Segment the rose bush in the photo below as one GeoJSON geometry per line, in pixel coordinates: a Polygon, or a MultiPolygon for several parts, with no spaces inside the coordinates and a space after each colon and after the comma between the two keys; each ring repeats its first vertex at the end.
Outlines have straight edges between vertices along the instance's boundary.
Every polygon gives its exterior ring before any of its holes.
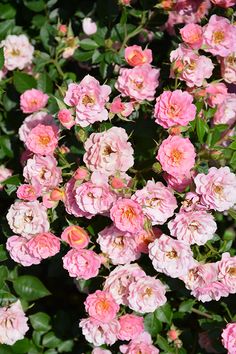
{"type": "Polygon", "coordinates": [[[1,201],[0,272],[0,354],[55,354],[59,353],[90,354],[175,354],[236,353],[236,316],[235,309],[236,275],[235,227],[236,213],[236,60],[235,0],[89,0],[85,1],[37,0],[0,0],[0,197],[1,201]]]}

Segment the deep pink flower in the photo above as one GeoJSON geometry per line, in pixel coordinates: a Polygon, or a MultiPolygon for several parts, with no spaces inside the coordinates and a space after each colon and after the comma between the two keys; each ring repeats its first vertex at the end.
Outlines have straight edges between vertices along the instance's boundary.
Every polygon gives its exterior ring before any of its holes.
{"type": "Polygon", "coordinates": [[[23,184],[19,186],[17,190],[17,196],[20,200],[21,199],[28,201],[32,201],[36,200],[39,195],[40,197],[40,188],[36,188],[32,185],[28,184],[23,184]]]}
{"type": "Polygon", "coordinates": [[[236,323],[228,323],[226,327],[223,331],[221,337],[222,335],[222,342],[224,347],[228,350],[228,354],[235,354],[236,350],[236,344],[235,340],[236,336],[236,323]]]}
{"type": "Polygon", "coordinates": [[[203,41],[203,30],[201,26],[193,23],[190,23],[186,25],[181,29],[180,28],[180,33],[183,41],[193,49],[200,49],[202,45],[203,41]]]}
{"type": "Polygon", "coordinates": [[[110,111],[111,113],[120,115],[122,117],[128,117],[133,111],[133,106],[132,102],[122,102],[120,97],[118,95],[113,101],[110,106],[110,111]]]}
{"type": "Polygon", "coordinates": [[[61,238],[62,240],[66,242],[72,247],[76,249],[81,249],[87,247],[90,241],[88,233],[81,227],[77,225],[73,225],[66,227],[62,233],[61,238]]]}
{"type": "Polygon", "coordinates": [[[226,8],[233,6],[236,4],[236,0],[211,0],[212,3],[216,5],[221,7],[226,8]]]}
{"type": "Polygon", "coordinates": [[[68,109],[61,109],[58,113],[58,118],[61,124],[68,129],[70,129],[75,124],[74,117],[72,115],[70,110],[68,109]]]}
{"type": "Polygon", "coordinates": [[[131,314],[127,314],[120,317],[119,318],[120,330],[118,334],[118,338],[121,340],[131,340],[139,336],[144,330],[144,320],[142,317],[131,314]]]}
{"type": "Polygon", "coordinates": [[[25,113],[32,113],[40,110],[46,106],[49,97],[40,90],[34,89],[29,89],[31,90],[26,90],[20,97],[20,107],[24,114],[25,113]]]}
{"type": "Polygon", "coordinates": [[[56,148],[58,144],[58,130],[53,126],[49,126],[41,124],[39,124],[31,130],[27,138],[25,143],[27,148],[31,151],[36,154],[43,155],[49,155],[53,153],[56,148]]]}
{"type": "Polygon", "coordinates": [[[45,258],[51,257],[58,253],[60,250],[60,240],[53,234],[49,232],[44,232],[46,233],[40,233],[33,237],[27,242],[26,247],[27,250],[30,255],[36,258],[47,259],[45,258]]]}
{"type": "Polygon", "coordinates": [[[134,45],[126,48],[125,49],[125,59],[128,64],[134,67],[142,65],[146,63],[149,64],[152,62],[152,51],[149,49],[147,49],[143,50],[142,47],[135,45],[134,45]]]}

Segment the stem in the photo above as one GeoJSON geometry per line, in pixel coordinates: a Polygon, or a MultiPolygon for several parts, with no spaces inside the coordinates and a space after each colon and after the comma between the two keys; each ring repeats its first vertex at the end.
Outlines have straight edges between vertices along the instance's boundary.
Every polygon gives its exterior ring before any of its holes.
{"type": "Polygon", "coordinates": [[[193,312],[201,316],[205,317],[209,319],[213,319],[213,317],[212,316],[197,309],[193,308],[192,307],[192,312],[193,312]]]}
{"type": "Polygon", "coordinates": [[[121,52],[125,47],[128,41],[135,36],[141,32],[143,28],[143,26],[146,20],[146,14],[145,11],[142,15],[141,24],[132,32],[126,35],[125,36],[125,37],[122,44],[120,49],[119,52],[121,52]]]}

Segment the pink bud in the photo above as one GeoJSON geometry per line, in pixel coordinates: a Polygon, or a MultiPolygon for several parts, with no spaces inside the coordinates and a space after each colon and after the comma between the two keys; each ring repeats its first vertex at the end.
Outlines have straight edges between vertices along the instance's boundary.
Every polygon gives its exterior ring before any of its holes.
{"type": "Polygon", "coordinates": [[[112,187],[112,188],[116,189],[120,189],[124,187],[125,187],[125,185],[122,179],[117,177],[111,177],[110,182],[110,183],[112,187]]]}
{"type": "Polygon", "coordinates": [[[65,24],[61,24],[61,26],[60,24],[58,28],[59,32],[61,32],[62,34],[66,34],[67,32],[67,26],[65,24]]]}
{"type": "Polygon", "coordinates": [[[91,18],[87,17],[88,18],[84,18],[82,22],[82,28],[85,34],[89,36],[95,34],[97,31],[97,26],[96,24],[91,18]]]}
{"type": "Polygon", "coordinates": [[[88,178],[89,174],[87,169],[83,167],[79,167],[75,172],[74,174],[74,178],[77,180],[84,180],[88,178]]]}
{"type": "Polygon", "coordinates": [[[57,188],[55,188],[51,191],[50,198],[53,202],[54,201],[64,200],[64,190],[57,188]]]}
{"type": "Polygon", "coordinates": [[[75,124],[74,119],[74,118],[71,113],[70,110],[66,109],[61,109],[58,113],[58,118],[61,124],[68,129],[69,129],[75,124]]]}

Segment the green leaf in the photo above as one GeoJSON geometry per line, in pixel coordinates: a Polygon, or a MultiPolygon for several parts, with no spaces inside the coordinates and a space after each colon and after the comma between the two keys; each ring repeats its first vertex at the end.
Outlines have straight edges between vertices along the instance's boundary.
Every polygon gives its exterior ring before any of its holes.
{"type": "Polygon", "coordinates": [[[11,20],[8,20],[1,22],[0,29],[0,40],[4,39],[9,32],[13,29],[15,25],[15,20],[13,19],[9,19],[11,20]]]}
{"type": "Polygon", "coordinates": [[[17,299],[16,297],[9,292],[2,290],[0,290],[0,304],[1,306],[5,306],[16,301],[17,299]]]}
{"type": "Polygon", "coordinates": [[[36,12],[40,12],[40,11],[44,10],[45,6],[45,4],[43,0],[24,0],[24,5],[32,11],[36,12]]]}
{"type": "Polygon", "coordinates": [[[53,98],[54,98],[57,104],[59,109],[61,110],[62,109],[66,109],[67,107],[65,103],[61,100],[54,96],[53,98]]]}
{"type": "Polygon", "coordinates": [[[158,319],[162,322],[164,322],[170,324],[171,324],[173,315],[171,307],[167,302],[166,304],[160,307],[155,311],[155,315],[157,319],[158,319]]]}
{"type": "Polygon", "coordinates": [[[193,299],[189,299],[187,300],[182,302],[179,307],[179,312],[191,312],[192,308],[196,302],[197,301],[193,299]]]}
{"type": "Polygon", "coordinates": [[[154,337],[162,330],[162,324],[157,318],[155,315],[155,311],[154,313],[149,313],[151,314],[146,315],[144,320],[145,330],[150,333],[151,336],[154,337]]]}
{"type": "Polygon", "coordinates": [[[37,81],[37,88],[45,93],[52,93],[53,89],[53,83],[51,79],[47,73],[45,72],[41,74],[40,75],[37,81]]]}
{"type": "Polygon", "coordinates": [[[0,136],[0,156],[1,158],[6,156],[12,158],[13,156],[13,152],[11,146],[10,137],[6,135],[2,136],[0,136]]]}
{"type": "Polygon", "coordinates": [[[0,347],[0,354],[12,354],[14,353],[11,348],[12,347],[4,344],[1,344],[0,347]]]}
{"type": "Polygon", "coordinates": [[[56,337],[55,333],[51,331],[52,332],[47,333],[43,338],[42,342],[43,346],[47,347],[48,348],[55,348],[59,345],[61,344],[62,340],[60,338],[56,337]]]}
{"type": "Polygon", "coordinates": [[[76,60],[80,62],[85,62],[89,60],[93,57],[94,51],[90,51],[86,52],[80,50],[76,50],[73,56],[75,60],[76,60]]]}
{"type": "Polygon", "coordinates": [[[234,150],[236,150],[236,141],[233,142],[227,147],[234,150]]]}
{"type": "Polygon", "coordinates": [[[205,135],[208,130],[208,126],[206,122],[202,119],[198,117],[196,119],[196,125],[197,135],[200,143],[202,144],[204,140],[203,140],[205,135]]]}
{"type": "Polygon", "coordinates": [[[32,326],[36,331],[45,332],[49,331],[51,329],[50,320],[50,316],[45,313],[41,312],[37,312],[39,313],[34,314],[30,316],[29,315],[30,321],[32,326]]]}
{"type": "Polygon", "coordinates": [[[8,4],[0,4],[0,19],[6,20],[14,18],[16,14],[16,10],[12,5],[8,4]]]}
{"type": "Polygon", "coordinates": [[[4,47],[0,48],[0,70],[3,68],[4,64],[4,52],[3,48],[4,47]]]}
{"type": "Polygon", "coordinates": [[[28,301],[33,301],[46,296],[50,295],[50,293],[39,279],[34,276],[25,275],[18,277],[13,283],[13,285],[14,289],[19,296],[28,301]]]}
{"type": "Polygon", "coordinates": [[[88,38],[81,40],[79,43],[80,47],[85,50],[93,50],[99,47],[99,45],[93,40],[89,38],[88,38]]]}
{"type": "Polygon", "coordinates": [[[171,353],[175,353],[175,351],[169,344],[167,340],[160,335],[158,333],[155,343],[156,344],[163,350],[166,351],[164,352],[169,354],[171,353]]]}
{"type": "Polygon", "coordinates": [[[23,354],[27,353],[28,354],[30,347],[31,349],[31,344],[32,344],[30,340],[27,338],[23,338],[25,339],[19,340],[12,346],[13,353],[14,352],[16,354],[23,354]]]}
{"type": "Polygon", "coordinates": [[[234,209],[230,209],[229,208],[228,213],[232,218],[236,220],[236,211],[234,209]]]}
{"type": "Polygon", "coordinates": [[[19,175],[14,175],[1,182],[3,185],[13,185],[17,186],[21,184],[21,182],[19,178],[19,175]]]}
{"type": "Polygon", "coordinates": [[[70,352],[72,351],[74,344],[73,340],[67,340],[65,341],[58,346],[58,351],[59,353],[70,352]]]}
{"type": "Polygon", "coordinates": [[[0,262],[5,261],[7,258],[8,260],[8,254],[6,250],[4,245],[0,245],[0,262]]]}
{"type": "Polygon", "coordinates": [[[37,87],[37,83],[34,77],[25,73],[17,71],[16,70],[13,74],[13,82],[17,91],[20,93],[22,93],[27,90],[30,89],[35,88],[37,87]]]}

